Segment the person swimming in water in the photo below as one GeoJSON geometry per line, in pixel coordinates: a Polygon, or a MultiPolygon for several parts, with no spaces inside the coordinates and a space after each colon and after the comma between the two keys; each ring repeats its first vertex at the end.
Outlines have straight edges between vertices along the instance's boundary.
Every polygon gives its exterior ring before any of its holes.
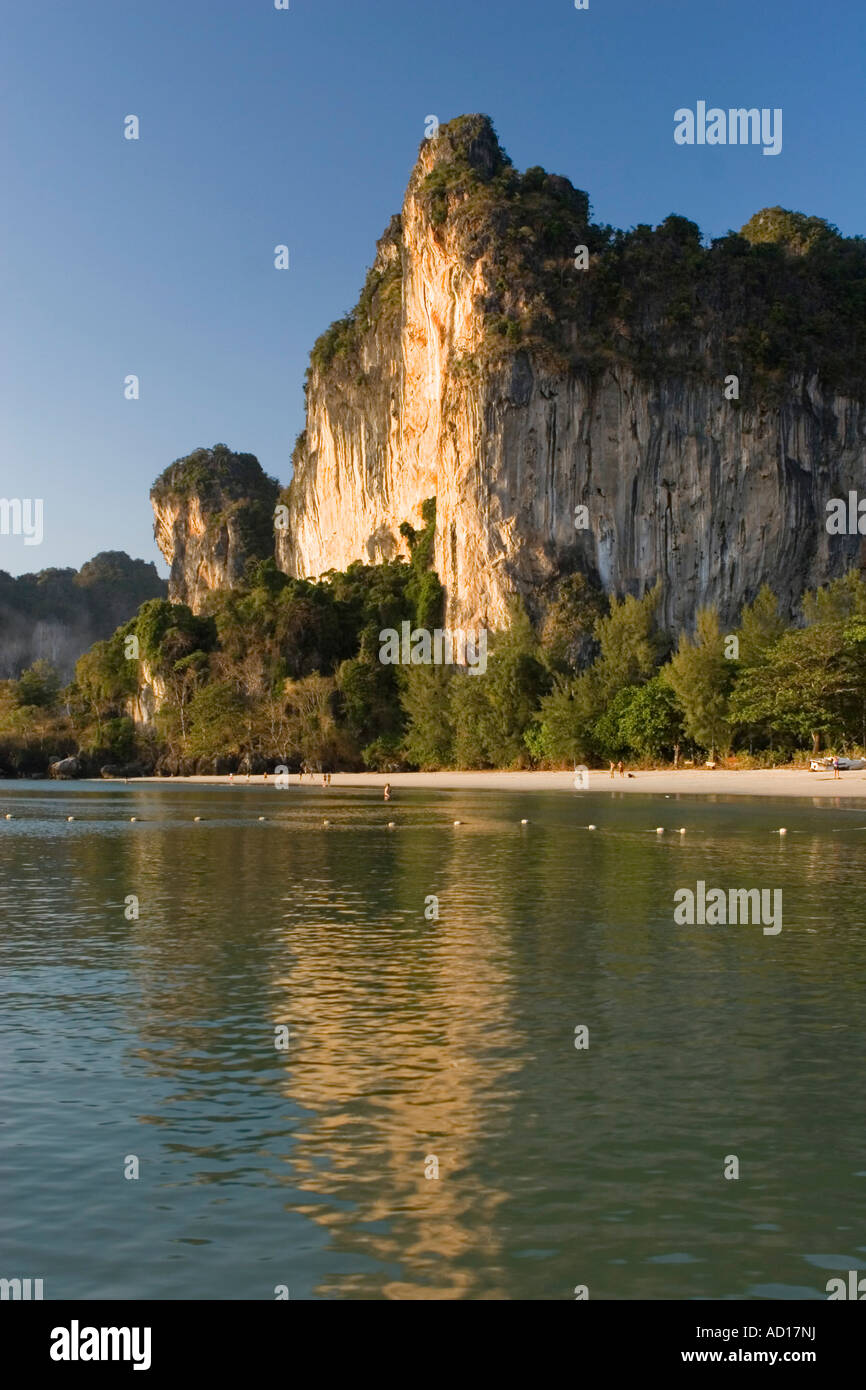
{"type": "Polygon", "coordinates": [[[384,801],[389,801],[391,798],[391,789],[390,784],[386,784],[384,788],[384,795],[383,797],[384,801]]]}

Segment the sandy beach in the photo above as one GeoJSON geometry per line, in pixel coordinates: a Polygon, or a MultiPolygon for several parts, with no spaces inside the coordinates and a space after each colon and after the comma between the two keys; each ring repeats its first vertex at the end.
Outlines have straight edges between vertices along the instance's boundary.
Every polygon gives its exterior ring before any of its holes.
{"type": "MultiPolygon", "coordinates": [[[[866,799],[866,771],[842,772],[836,781],[831,772],[813,772],[803,769],[735,770],[683,769],[635,772],[631,776],[611,778],[605,770],[589,771],[587,791],[598,793],[713,795],[768,797],[866,799]]],[[[438,772],[368,773],[333,773],[330,788],[353,787],[381,788],[388,782],[394,790],[405,788],[449,789],[525,792],[559,791],[575,795],[573,771],[446,771],[438,772]]],[[[226,775],[135,779],[141,781],[227,785],[230,779],[226,775]]],[[[233,786],[273,785],[274,777],[253,776],[235,775],[233,786]]],[[[313,777],[306,776],[300,786],[321,786],[321,774],[313,777]]],[[[297,774],[290,775],[290,788],[299,786],[297,774]]]]}

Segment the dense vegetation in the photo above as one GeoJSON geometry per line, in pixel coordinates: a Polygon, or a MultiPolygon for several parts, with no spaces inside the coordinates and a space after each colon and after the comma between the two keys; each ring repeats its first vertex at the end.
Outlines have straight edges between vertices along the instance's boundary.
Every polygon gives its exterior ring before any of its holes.
{"type": "Polygon", "coordinates": [[[167,588],[152,563],[132,559],[122,551],[101,552],[78,570],[54,568],[14,577],[0,570],[0,678],[15,678],[38,658],[49,660],[63,679],[70,679],[76,658],[96,641],[108,637],[119,624],[131,616],[146,599],[164,596],[167,588]]]}
{"type": "MultiPolygon", "coordinates": [[[[761,210],[741,229],[704,244],[697,224],[673,213],[657,227],[641,224],[625,232],[591,221],[589,196],[565,179],[533,166],[520,174],[502,150],[487,116],[465,116],[442,126],[435,141],[436,163],[414,188],[436,232],[466,265],[481,264],[488,291],[476,303],[487,327],[483,345],[469,365],[481,371],[522,347],[551,369],[595,373],[620,362],[652,380],[666,374],[722,378],[731,371],[740,376],[743,390],[770,400],[782,394],[792,374],[816,374],[826,387],[861,397],[866,389],[866,240],[843,237],[825,220],[777,208],[761,210]],[[588,269],[575,268],[575,247],[587,247],[588,269]]],[[[400,317],[401,267],[398,258],[370,271],[357,308],[329,328],[314,347],[310,362],[319,369],[356,364],[362,338],[387,309],[389,323],[400,317]]],[[[399,236],[399,219],[394,219],[388,237],[399,236]]]]}
{"type": "Polygon", "coordinates": [[[63,691],[51,665],[39,660],[17,680],[0,682],[0,770],[10,773],[42,771],[57,757],[81,753],[85,769],[121,764],[175,771],[242,763],[258,767],[281,757],[363,766],[398,756],[403,730],[399,669],[379,662],[379,632],[404,622],[431,628],[441,623],[442,587],[430,568],[435,522],[435,499],[423,506],[424,527],[402,526],[412,558],[372,567],[356,564],[317,583],[290,579],[270,559],[251,561],[244,586],[211,595],[207,611],[195,616],[187,606],[158,599],[147,602],[107,640],[98,643],[77,662],[74,681],[63,691]],[[130,713],[143,685],[151,685],[164,699],[152,725],[137,729],[130,713]]]}
{"type": "Polygon", "coordinates": [[[843,751],[866,746],[866,583],[856,571],[803,598],[799,626],[783,622],[774,595],[765,587],[726,633],[712,607],[698,612],[694,631],[671,643],[657,627],[660,586],[641,596],[608,600],[579,572],[561,580],[538,628],[516,606],[509,630],[492,636],[484,675],[453,667],[386,665],[379,660],[380,632],[405,622],[430,629],[442,624],[442,591],[431,564],[436,502],[430,499],[421,532],[404,526],[411,559],[335,572],[315,583],[289,579],[269,560],[252,562],[244,586],[212,595],[208,611],[196,616],[186,606],[155,599],[79,660],[74,681],[65,689],[48,663],[38,661],[17,680],[0,682],[0,767],[8,774],[44,771],[55,758],[76,753],[91,774],[105,763],[168,773],[257,771],[276,766],[372,769],[596,765],[621,758],[640,764],[720,758],[735,752],[740,765],[783,763],[823,746],[843,751]],[[129,712],[145,681],[157,689],[162,703],[150,724],[134,723],[129,712]]]}

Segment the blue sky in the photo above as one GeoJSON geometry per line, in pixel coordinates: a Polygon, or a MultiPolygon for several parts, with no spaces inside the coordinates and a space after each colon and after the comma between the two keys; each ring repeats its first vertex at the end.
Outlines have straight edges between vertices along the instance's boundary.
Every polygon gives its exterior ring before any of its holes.
{"type": "Polygon", "coordinates": [[[777,204],[826,217],[848,235],[866,233],[866,189],[862,168],[865,7],[854,0],[728,0],[723,6],[680,0],[591,0],[588,11],[576,11],[572,0],[413,0],[292,0],[289,11],[275,11],[272,0],[87,0],[75,5],[3,0],[0,303],[0,496],[44,499],[44,541],[38,548],[0,534],[0,567],[12,573],[81,563],[103,548],[157,560],[147,491],[164,466],[198,446],[219,442],[256,454],[267,471],[288,482],[291,446],[303,423],[302,377],[315,336],[355,302],[378,237],[399,205],[427,117],[487,112],[517,167],[540,164],[589,192],[596,218],[623,227],[683,213],[711,237],[742,225],[758,208],[777,204]],[[683,148],[673,142],[673,110],[701,101],[720,106],[782,107],[784,148],[776,158],[751,147],[683,148]],[[273,247],[290,246],[291,270],[274,270],[273,247]],[[140,141],[122,138],[127,114],[141,119],[140,141]],[[124,377],[140,377],[141,399],[124,400],[124,377]]]}

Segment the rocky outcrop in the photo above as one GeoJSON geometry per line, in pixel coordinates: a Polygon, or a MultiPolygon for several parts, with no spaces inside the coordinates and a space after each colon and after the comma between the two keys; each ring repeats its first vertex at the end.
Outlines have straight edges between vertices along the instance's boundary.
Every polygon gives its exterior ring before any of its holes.
{"type": "Polygon", "coordinates": [[[135,693],[127,702],[127,712],[137,726],[145,726],[151,724],[168,695],[165,679],[158,673],[154,671],[146,658],[142,658],[139,666],[138,685],[135,693]]]}
{"type": "MultiPolygon", "coordinates": [[[[465,117],[423,144],[402,209],[382,238],[358,308],[318,340],[308,374],[306,431],[296,447],[286,530],[277,534],[277,563],[290,575],[314,577],[357,560],[372,562],[406,552],[399,523],[419,523],[423,499],[436,496],[435,568],[445,586],[451,626],[504,625],[514,592],[537,611],[556,577],[577,568],[597,577],[608,592],[637,592],[663,578],[665,624],[690,626],[699,604],[717,601],[727,622],[766,580],[791,607],[804,589],[843,572],[859,556],[859,538],[827,535],[825,503],[862,484],[865,437],[862,337],[850,343],[851,370],[819,337],[834,300],[821,301],[823,268],[837,244],[847,256],[851,246],[818,219],[799,219],[808,232],[795,246],[782,244],[790,214],[753,219],[743,234],[704,248],[694,225],[680,218],[624,236],[590,225],[587,195],[540,170],[513,171],[486,117],[465,117]],[[577,268],[577,246],[586,246],[587,270],[577,268]],[[801,273],[817,237],[814,269],[801,273]],[[773,311],[781,297],[785,322],[773,311]]],[[[850,251],[852,277],[863,276],[862,253],[850,251]]]]}
{"type": "Polygon", "coordinates": [[[76,571],[72,569],[50,569],[13,578],[0,570],[0,679],[17,679],[23,670],[39,659],[49,660],[64,683],[72,679],[76,660],[97,641],[105,640],[149,598],[164,597],[167,589],[152,563],[132,559],[123,552],[101,552],[76,571]]]}
{"type": "Polygon", "coordinates": [[[209,591],[233,588],[244,578],[249,562],[274,556],[274,510],[278,492],[278,482],[266,476],[254,455],[233,453],[223,444],[210,449],[201,449],[174,463],[158,478],[151,491],[155,539],[170,566],[169,597],[174,602],[186,604],[198,614],[209,591]]]}
{"type": "Polygon", "coordinates": [[[51,778],[58,780],[72,780],[83,776],[83,765],[77,757],[67,757],[51,763],[48,770],[51,778]]]}

